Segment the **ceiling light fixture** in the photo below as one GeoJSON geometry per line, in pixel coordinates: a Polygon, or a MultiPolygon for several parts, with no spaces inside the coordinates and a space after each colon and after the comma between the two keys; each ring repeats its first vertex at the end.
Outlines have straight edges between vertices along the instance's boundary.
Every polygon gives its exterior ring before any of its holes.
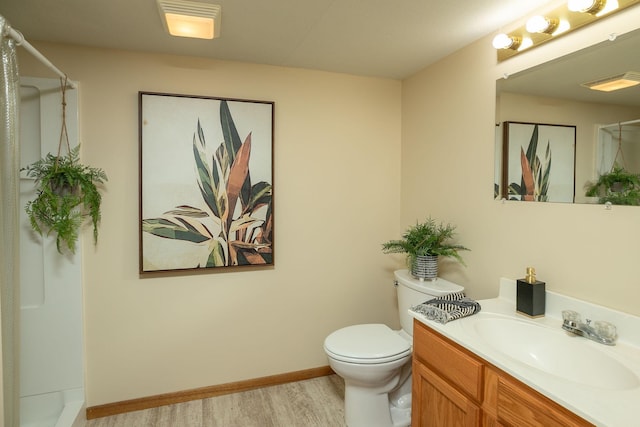
{"type": "Polygon", "coordinates": [[[538,33],[553,34],[560,24],[560,20],[556,18],[551,18],[540,15],[537,15],[530,18],[526,23],[526,30],[531,33],[538,33]]]}
{"type": "Polygon", "coordinates": [[[160,12],[165,30],[172,36],[208,39],[212,39],[220,36],[220,24],[221,6],[209,3],[184,0],[157,0],[158,7],[160,12]]]}
{"type": "Polygon", "coordinates": [[[581,84],[581,86],[587,87],[593,90],[597,90],[607,92],[613,91],[633,86],[640,84],[640,73],[632,71],[630,71],[623,74],[581,84]]]}
{"type": "Polygon", "coordinates": [[[504,33],[500,33],[494,37],[492,44],[495,49],[508,49],[517,50],[522,42],[522,38],[518,36],[512,35],[508,35],[504,33]]]}

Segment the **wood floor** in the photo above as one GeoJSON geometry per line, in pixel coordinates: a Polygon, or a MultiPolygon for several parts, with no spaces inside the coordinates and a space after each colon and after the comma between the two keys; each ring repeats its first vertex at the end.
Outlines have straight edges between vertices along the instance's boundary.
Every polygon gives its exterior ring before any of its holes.
{"type": "Polygon", "coordinates": [[[205,399],[89,420],[85,427],[344,427],[344,381],[336,375],[329,375],[307,380],[205,399]]]}

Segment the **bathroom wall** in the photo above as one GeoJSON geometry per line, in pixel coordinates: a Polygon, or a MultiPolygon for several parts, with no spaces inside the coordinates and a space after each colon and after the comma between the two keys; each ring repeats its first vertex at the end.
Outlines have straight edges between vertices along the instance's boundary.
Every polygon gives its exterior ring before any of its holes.
{"type": "Polygon", "coordinates": [[[636,28],[640,18],[640,7],[623,12],[499,64],[489,36],[470,45],[430,67],[403,81],[402,120],[402,227],[427,214],[457,224],[459,241],[473,250],[463,255],[469,267],[447,266],[441,274],[466,286],[468,294],[479,299],[497,295],[499,277],[521,278],[527,266],[535,266],[539,279],[546,281],[548,289],[640,316],[640,289],[637,285],[636,265],[640,251],[637,237],[640,233],[640,208],[615,206],[609,212],[601,205],[575,205],[555,203],[502,202],[493,200],[495,112],[495,81],[506,73],[511,74],[573,51],[607,39],[610,33],[624,33],[636,28]]]}
{"type": "MultiPolygon", "coordinates": [[[[403,264],[396,258],[381,253],[380,243],[400,235],[400,167],[401,85],[399,81],[186,57],[155,55],[39,43],[35,46],[79,84],[80,140],[84,162],[104,169],[109,177],[103,200],[104,207],[98,245],[94,248],[89,229],[83,236],[83,261],[87,406],[96,405],[328,365],[322,346],[325,336],[338,327],[365,322],[379,322],[398,327],[392,271],[403,264]],[[275,267],[142,278],[138,276],[138,90],[275,101],[275,267]]],[[[22,75],[51,75],[25,53],[20,56],[22,75]]]]}

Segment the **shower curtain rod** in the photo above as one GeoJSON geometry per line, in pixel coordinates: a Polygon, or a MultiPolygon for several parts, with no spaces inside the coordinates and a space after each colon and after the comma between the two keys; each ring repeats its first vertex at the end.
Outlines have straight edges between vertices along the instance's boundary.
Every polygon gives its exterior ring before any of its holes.
{"type": "Polygon", "coordinates": [[[602,125],[601,128],[611,127],[616,126],[621,126],[639,123],[640,121],[640,119],[636,119],[634,120],[630,120],[630,121],[614,123],[606,125],[602,125]]]}
{"type": "MultiPolygon", "coordinates": [[[[14,29],[10,26],[8,26],[8,35],[17,42],[17,45],[23,47],[37,59],[56,74],[62,78],[66,79],[69,77],[60,70],[52,63],[42,54],[25,39],[21,32],[14,29]]],[[[77,89],[77,85],[73,82],[67,79],[67,85],[73,89],[77,89]]]]}

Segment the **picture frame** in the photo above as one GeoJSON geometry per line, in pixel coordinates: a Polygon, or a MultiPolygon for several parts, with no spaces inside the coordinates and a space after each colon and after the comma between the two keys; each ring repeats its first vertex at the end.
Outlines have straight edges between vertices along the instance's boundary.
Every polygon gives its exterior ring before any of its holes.
{"type": "Polygon", "coordinates": [[[140,91],[139,97],[139,274],[185,271],[219,271],[235,267],[274,266],[274,214],[273,197],[274,102],[203,96],[185,95],[140,91]]]}
{"type": "Polygon", "coordinates": [[[546,124],[509,121],[504,121],[503,127],[501,198],[510,200],[573,203],[575,198],[575,170],[576,126],[572,125],[546,124]]]}

